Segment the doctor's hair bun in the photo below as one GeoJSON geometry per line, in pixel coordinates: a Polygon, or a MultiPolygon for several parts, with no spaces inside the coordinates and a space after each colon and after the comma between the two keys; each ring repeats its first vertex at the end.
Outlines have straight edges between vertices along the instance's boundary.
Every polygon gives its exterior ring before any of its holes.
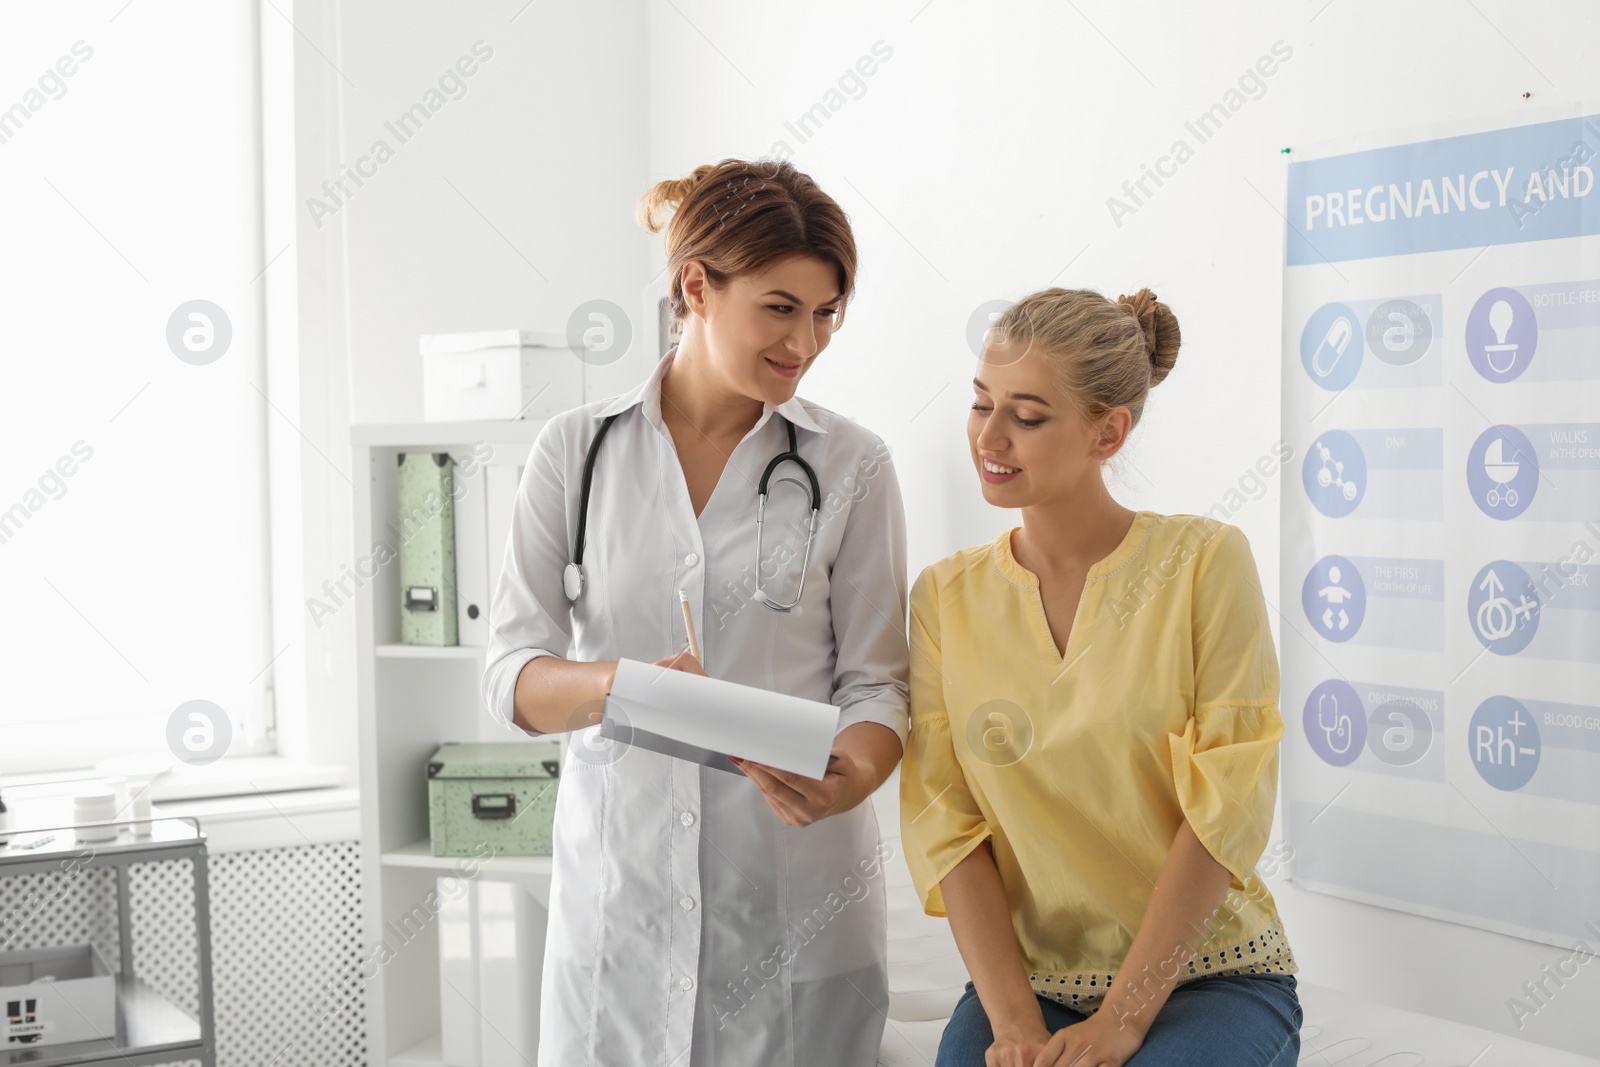
{"type": "Polygon", "coordinates": [[[635,218],[639,225],[651,233],[658,233],[666,223],[657,217],[663,210],[674,208],[683,202],[697,183],[718,168],[712,164],[702,164],[684,178],[663,180],[651,187],[636,203],[635,218]]]}
{"type": "Polygon", "coordinates": [[[1141,288],[1134,296],[1119,295],[1115,303],[1130,312],[1139,324],[1144,339],[1146,352],[1151,365],[1151,387],[1159,384],[1174,367],[1181,341],[1177,319],[1168,306],[1158,300],[1156,294],[1148,288],[1141,288]]]}
{"type": "Polygon", "coordinates": [[[675,322],[689,313],[681,286],[686,262],[700,262],[712,290],[723,290],[733,277],[764,271],[781,261],[797,255],[813,257],[834,268],[838,281],[839,309],[833,328],[841,326],[853,288],[858,256],[849,220],[840,206],[808,177],[786,161],[728,159],[712,164],[701,164],[685,177],[657,182],[640,197],[634,213],[640,226],[653,234],[665,230],[667,272],[671,277],[670,307],[675,322]]]}

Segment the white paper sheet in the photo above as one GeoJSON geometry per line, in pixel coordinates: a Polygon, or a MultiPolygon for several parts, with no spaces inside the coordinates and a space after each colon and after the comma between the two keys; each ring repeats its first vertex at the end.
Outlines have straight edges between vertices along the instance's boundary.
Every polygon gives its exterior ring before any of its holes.
{"type": "Polygon", "coordinates": [[[736,756],[820,780],[825,772],[841,712],[833,705],[622,658],[606,703],[607,735],[626,740],[629,729],[636,733],[633,743],[713,766],[732,767],[720,754],[736,756]],[[666,746],[651,743],[658,738],[668,739],[666,746]]]}

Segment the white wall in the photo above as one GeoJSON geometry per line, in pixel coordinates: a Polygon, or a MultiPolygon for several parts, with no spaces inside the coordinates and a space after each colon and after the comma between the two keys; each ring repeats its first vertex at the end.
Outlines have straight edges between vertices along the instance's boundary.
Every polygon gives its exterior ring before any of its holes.
{"type": "MultiPolygon", "coordinates": [[[[850,212],[861,251],[858,300],[804,393],[864,422],[891,443],[908,503],[913,571],[956,548],[990,539],[1015,517],[980,506],[961,431],[974,358],[963,338],[976,306],[1054,284],[1118,294],[1149,286],[1179,314],[1186,346],[1125,454],[1113,492],[1127,506],[1202,513],[1223,499],[1278,440],[1283,148],[1376,129],[1600,96],[1600,12],[1581,2],[1517,5],[1505,0],[1380,4],[1367,0],[1187,4],[902,2],[760,5],[722,0],[551,2],[474,5],[307,4],[295,8],[338,13],[321,84],[336,95],[331,129],[302,131],[301,199],[326,177],[330,145],[352,159],[479,37],[496,49],[461,100],[449,102],[335,218],[346,253],[302,225],[301,269],[319,271],[313,324],[301,326],[311,381],[362,423],[419,418],[418,333],[503,326],[559,328],[572,306],[597,295],[637,309],[664,261],[658,243],[633,227],[632,202],[648,183],[724,157],[788,153],[850,212]],[[1135,213],[1115,224],[1105,202],[1188,133],[1184,124],[1219,101],[1280,40],[1293,54],[1135,213]],[[875,73],[827,96],[881,40],[875,73]],[[792,126],[818,103],[828,117],[803,139],[792,126]]],[[[1564,952],[1524,941],[1301,891],[1279,881],[1273,887],[1306,981],[1492,1029],[1515,1032],[1504,1002],[1564,952]]],[[[1600,1055],[1591,1011],[1600,975],[1585,973],[1517,1036],[1600,1055]]],[[[1277,605],[1277,486],[1230,517],[1250,536],[1270,602],[1277,605]]],[[[618,391],[642,375],[652,351],[639,339],[631,356],[602,374],[595,396],[618,391]]],[[[346,487],[329,478],[330,530],[347,521],[346,487]]],[[[348,559],[348,530],[324,554],[348,559]]],[[[335,402],[326,414],[329,434],[344,416],[335,402]]]]}
{"type": "MultiPolygon", "coordinates": [[[[634,312],[645,280],[648,237],[632,221],[632,204],[645,182],[645,15],[642,0],[476,4],[389,3],[300,0],[294,6],[294,237],[298,314],[296,349],[284,355],[298,381],[297,402],[279,405],[299,446],[303,530],[297,599],[281,598],[304,635],[283,658],[291,677],[303,663],[308,714],[289,706],[281,716],[281,747],[288,755],[355,766],[355,612],[343,609],[315,624],[300,604],[346,574],[354,559],[349,425],[422,419],[419,334],[502,328],[562,330],[571,311],[589,299],[608,299],[634,312]],[[388,126],[417,103],[433,107],[426,121],[403,138],[388,126]],[[472,74],[428,98],[463,56],[472,74]],[[352,172],[368,175],[332,194],[323,188],[352,172]],[[374,145],[381,139],[393,153],[380,162],[374,145]]],[[[653,362],[638,344],[622,361],[589,370],[594,395],[610,395],[635,382],[653,362]]]]}

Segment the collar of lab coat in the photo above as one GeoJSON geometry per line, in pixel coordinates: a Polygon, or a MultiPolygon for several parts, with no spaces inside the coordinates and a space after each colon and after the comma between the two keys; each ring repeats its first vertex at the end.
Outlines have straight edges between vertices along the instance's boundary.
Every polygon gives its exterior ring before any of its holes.
{"type": "MultiPolygon", "coordinates": [[[[676,352],[675,345],[659,361],[652,373],[644,382],[616,398],[595,413],[597,419],[620,413],[636,405],[642,405],[647,419],[662,432],[667,432],[661,416],[661,383],[676,352]]],[[[752,429],[757,429],[767,421],[773,411],[778,412],[798,428],[822,434],[828,433],[827,428],[813,418],[797,395],[780,405],[765,404],[762,416],[752,429]]]]}

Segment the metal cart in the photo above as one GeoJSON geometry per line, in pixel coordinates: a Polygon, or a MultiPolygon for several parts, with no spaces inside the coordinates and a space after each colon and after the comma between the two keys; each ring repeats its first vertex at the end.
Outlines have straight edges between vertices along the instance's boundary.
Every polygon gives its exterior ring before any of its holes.
{"type": "Polygon", "coordinates": [[[115,1033],[87,1042],[25,1046],[0,1044],[0,1067],[75,1067],[98,1064],[141,1067],[196,1060],[206,1067],[215,1066],[206,843],[197,820],[190,818],[149,819],[149,836],[139,836],[122,827],[113,841],[80,840],[78,833],[84,826],[8,832],[0,836],[0,878],[64,871],[67,863],[83,869],[110,868],[115,869],[120,968],[117,980],[117,1019],[115,1033]],[[198,1019],[136,976],[130,913],[129,870],[132,865],[186,858],[192,861],[195,908],[198,1019]],[[53,835],[53,840],[36,847],[27,846],[53,835]]]}

